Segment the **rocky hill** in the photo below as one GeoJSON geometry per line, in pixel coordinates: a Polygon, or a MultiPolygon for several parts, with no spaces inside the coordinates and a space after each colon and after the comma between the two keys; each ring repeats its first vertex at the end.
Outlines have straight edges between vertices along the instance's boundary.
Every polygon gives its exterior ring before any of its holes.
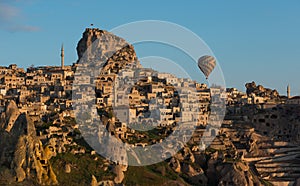
{"type": "Polygon", "coordinates": [[[277,90],[273,90],[268,88],[266,88],[261,85],[256,85],[256,83],[254,82],[250,82],[252,83],[248,83],[245,85],[246,89],[246,93],[249,95],[253,94],[257,96],[264,97],[268,97],[272,98],[272,99],[280,97],[279,96],[279,94],[277,90]]]}
{"type": "Polygon", "coordinates": [[[125,68],[130,68],[141,67],[141,66],[138,60],[133,46],[122,39],[107,31],[94,28],[87,28],[84,32],[82,36],[77,45],[78,62],[83,58],[89,60],[87,63],[97,65],[99,61],[104,60],[104,56],[108,55],[103,68],[103,71],[113,73],[118,73],[119,70],[125,68]],[[90,55],[94,58],[97,60],[92,60],[87,57],[90,55]]]}

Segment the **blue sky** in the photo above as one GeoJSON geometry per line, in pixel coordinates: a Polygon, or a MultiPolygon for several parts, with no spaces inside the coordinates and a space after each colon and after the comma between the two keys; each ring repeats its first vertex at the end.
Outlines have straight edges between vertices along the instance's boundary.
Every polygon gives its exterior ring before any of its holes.
{"type": "Polygon", "coordinates": [[[230,1],[174,1],[164,0],[140,1],[135,0],[127,1],[81,1],[71,0],[65,1],[53,0],[49,1],[29,0],[0,0],[0,49],[0,65],[5,66],[11,63],[16,63],[23,67],[43,65],[59,65],[59,52],[61,44],[64,43],[65,49],[65,60],[67,64],[77,61],[76,46],[85,28],[92,23],[102,29],[109,30],[115,27],[132,21],[149,20],[161,20],[176,23],[189,29],[201,37],[210,47],[218,59],[223,71],[227,86],[236,87],[243,91],[245,82],[255,81],[266,86],[277,89],[285,95],[287,83],[291,84],[293,95],[300,95],[300,3],[296,1],[274,1],[269,0],[263,1],[256,0],[247,2],[238,0],[230,1]]]}

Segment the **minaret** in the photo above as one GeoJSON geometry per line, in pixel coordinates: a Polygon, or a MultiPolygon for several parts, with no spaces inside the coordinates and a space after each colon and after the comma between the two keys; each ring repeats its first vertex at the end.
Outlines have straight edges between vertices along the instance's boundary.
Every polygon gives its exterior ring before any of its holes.
{"type": "Polygon", "coordinates": [[[61,58],[61,69],[64,69],[64,47],[62,43],[61,52],[61,56],[60,54],[61,58]]]}
{"type": "Polygon", "coordinates": [[[287,94],[288,100],[291,96],[290,94],[291,92],[290,85],[288,85],[287,88],[287,94]]]}

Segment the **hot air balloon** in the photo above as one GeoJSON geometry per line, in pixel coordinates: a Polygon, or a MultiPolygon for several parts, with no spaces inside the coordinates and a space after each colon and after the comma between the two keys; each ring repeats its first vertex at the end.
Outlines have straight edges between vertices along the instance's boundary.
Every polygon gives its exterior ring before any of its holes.
{"type": "Polygon", "coordinates": [[[216,61],[214,57],[207,55],[200,57],[198,61],[198,66],[203,73],[206,77],[207,80],[209,76],[214,69],[216,65],[216,61]]]}

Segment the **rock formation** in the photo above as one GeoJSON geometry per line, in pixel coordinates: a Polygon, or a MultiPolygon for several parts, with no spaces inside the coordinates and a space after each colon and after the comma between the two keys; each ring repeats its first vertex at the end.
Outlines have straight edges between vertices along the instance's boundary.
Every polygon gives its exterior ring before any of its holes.
{"type": "Polygon", "coordinates": [[[79,42],[78,43],[76,50],[77,50],[78,58],[79,60],[83,56],[87,49],[87,48],[91,46],[93,42],[100,38],[101,35],[105,33],[105,31],[98,29],[91,29],[87,28],[83,34],[83,35],[79,42]]]}
{"type": "Polygon", "coordinates": [[[98,183],[96,178],[93,174],[92,177],[91,186],[98,186],[98,183]]]}
{"type": "Polygon", "coordinates": [[[108,58],[105,65],[102,70],[108,73],[118,73],[119,70],[127,67],[139,67],[141,66],[138,60],[133,46],[125,41],[124,39],[118,37],[111,33],[104,30],[87,28],[83,34],[83,36],[78,43],[77,48],[78,60],[79,62],[82,58],[90,60],[90,63],[97,63],[98,59],[104,60],[103,56],[106,56],[108,58]],[[89,58],[89,55],[93,57],[96,61],[89,58]]]}
{"type": "Polygon", "coordinates": [[[122,182],[124,178],[124,172],[127,171],[127,165],[115,165],[113,169],[113,173],[114,172],[116,176],[114,180],[114,182],[118,184],[122,183],[122,182]]]}
{"type": "Polygon", "coordinates": [[[29,181],[32,179],[40,184],[51,184],[53,185],[58,183],[55,175],[53,171],[51,166],[48,161],[52,156],[53,147],[46,147],[44,148],[40,140],[36,137],[36,133],[34,124],[31,120],[26,114],[20,113],[14,101],[10,101],[6,107],[6,111],[2,113],[0,121],[0,151],[1,155],[0,164],[1,168],[0,172],[6,172],[5,177],[1,177],[0,183],[29,181]]]}
{"type": "Polygon", "coordinates": [[[169,165],[175,172],[180,173],[181,169],[180,163],[179,160],[173,157],[172,159],[171,157],[171,160],[169,164],[169,165]]]}
{"type": "Polygon", "coordinates": [[[196,168],[198,169],[193,168],[193,166],[187,163],[182,163],[182,167],[181,170],[183,174],[187,175],[187,181],[193,185],[207,185],[207,182],[208,180],[203,171],[202,168],[196,168]]]}
{"type": "Polygon", "coordinates": [[[275,98],[279,98],[279,94],[277,90],[273,90],[268,88],[264,88],[262,85],[258,85],[258,87],[255,82],[250,82],[252,83],[247,83],[245,86],[247,90],[246,89],[246,93],[249,95],[254,94],[257,96],[264,97],[269,97],[273,99],[275,98]]]}
{"type": "Polygon", "coordinates": [[[236,162],[238,163],[230,164],[224,164],[220,166],[219,166],[215,169],[219,170],[220,175],[219,176],[220,178],[218,186],[233,185],[245,185],[249,186],[258,185],[262,185],[256,177],[254,178],[251,174],[248,166],[240,162],[236,162]]]}
{"type": "Polygon", "coordinates": [[[65,167],[65,172],[67,173],[71,173],[71,165],[70,164],[66,164],[65,167]]]}

